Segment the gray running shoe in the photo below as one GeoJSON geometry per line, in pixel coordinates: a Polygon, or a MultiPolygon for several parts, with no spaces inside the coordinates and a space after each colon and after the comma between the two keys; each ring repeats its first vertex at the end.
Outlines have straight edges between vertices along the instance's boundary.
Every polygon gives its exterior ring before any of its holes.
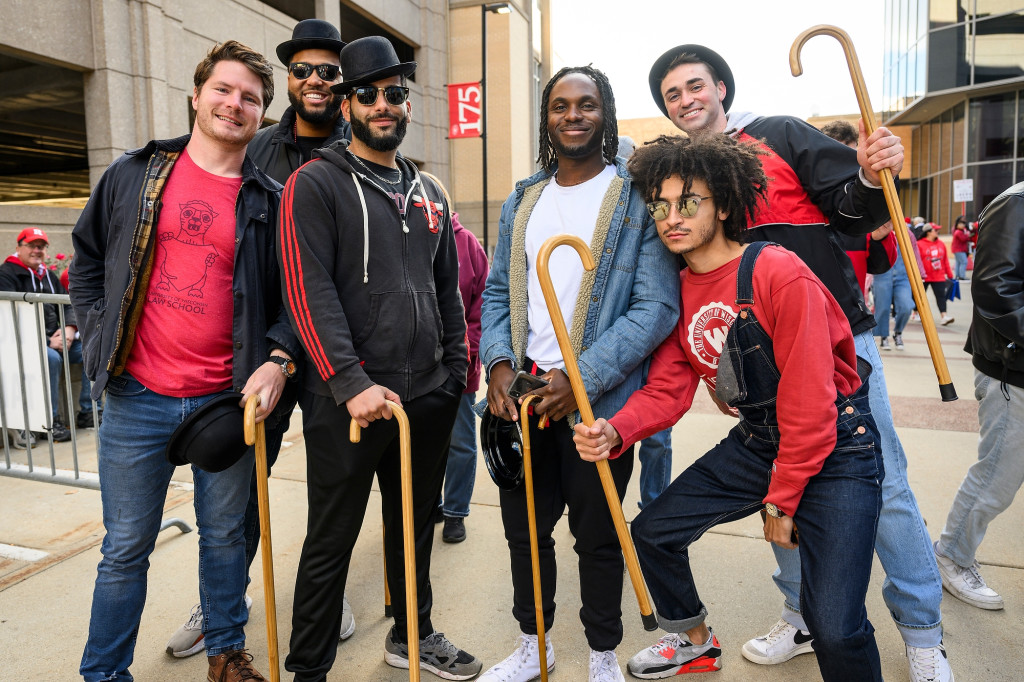
{"type": "Polygon", "coordinates": [[[351,637],[355,630],[355,622],[352,610],[346,595],[343,598],[343,614],[340,628],[339,641],[343,641],[351,637]]]}
{"type": "MultiPolygon", "coordinates": [[[[442,632],[434,632],[421,641],[419,645],[420,669],[428,671],[439,677],[449,680],[468,680],[477,676],[482,671],[482,663],[473,656],[459,649],[444,637],[442,632]]],[[[396,628],[392,627],[385,640],[385,662],[393,667],[405,669],[409,669],[408,649],[407,644],[396,642],[394,638],[396,628]]]]}
{"type": "Polygon", "coordinates": [[[655,644],[637,653],[628,663],[628,669],[633,676],[644,679],[659,679],[687,673],[708,672],[720,670],[722,666],[721,658],[722,652],[717,638],[712,631],[707,642],[701,645],[696,645],[675,633],[670,633],[664,636],[655,644]]]}

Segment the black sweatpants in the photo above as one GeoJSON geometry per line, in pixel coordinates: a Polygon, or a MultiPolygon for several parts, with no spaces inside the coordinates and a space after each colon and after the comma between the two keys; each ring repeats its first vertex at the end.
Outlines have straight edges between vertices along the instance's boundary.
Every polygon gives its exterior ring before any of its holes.
{"type": "MultiPolygon", "coordinates": [[[[621,605],[624,563],[614,526],[595,464],[581,460],[572,438],[572,432],[565,419],[553,422],[542,431],[536,427],[537,419],[530,419],[530,431],[543,609],[546,632],[554,623],[556,577],[555,544],[552,534],[555,525],[567,508],[569,527],[575,539],[574,549],[578,556],[581,602],[580,616],[590,648],[599,651],[614,650],[622,638],[621,605]]],[[[511,491],[501,491],[500,499],[503,523],[510,551],[513,586],[513,614],[525,634],[537,634],[525,485],[511,491]]],[[[633,452],[631,448],[609,464],[621,504],[633,468],[633,452]]]]}
{"type": "MultiPolygon", "coordinates": [[[[397,419],[375,421],[363,430],[360,444],[349,442],[350,415],[344,406],[337,406],[332,398],[304,391],[301,400],[307,459],[308,516],[307,531],[298,566],[294,598],[290,650],[285,663],[286,670],[296,673],[295,680],[323,680],[335,661],[345,585],[352,552],[362,524],[374,474],[380,486],[385,537],[385,554],[394,618],[400,640],[405,640],[406,614],[400,468],[400,443],[397,419]]],[[[440,388],[403,404],[410,421],[412,452],[414,520],[420,640],[433,632],[430,616],[432,601],[429,573],[434,527],[433,516],[440,497],[450,437],[460,398],[440,388]]]]}

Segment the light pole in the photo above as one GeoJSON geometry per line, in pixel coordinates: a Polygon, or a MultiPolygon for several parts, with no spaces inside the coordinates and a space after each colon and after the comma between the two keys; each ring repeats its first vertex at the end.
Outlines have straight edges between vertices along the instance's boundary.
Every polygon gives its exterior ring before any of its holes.
{"type": "Polygon", "coordinates": [[[488,247],[489,240],[488,205],[488,195],[487,130],[488,118],[486,104],[486,87],[485,83],[487,71],[487,13],[506,14],[512,12],[508,2],[481,4],[482,23],[481,36],[481,74],[480,83],[481,111],[482,119],[480,135],[482,142],[482,206],[483,228],[483,247],[486,254],[490,255],[488,247]]]}

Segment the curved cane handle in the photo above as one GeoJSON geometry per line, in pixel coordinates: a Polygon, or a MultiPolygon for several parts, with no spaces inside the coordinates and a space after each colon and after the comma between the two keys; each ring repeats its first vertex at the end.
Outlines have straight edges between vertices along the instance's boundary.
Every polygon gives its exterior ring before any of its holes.
{"type": "Polygon", "coordinates": [[[256,441],[256,425],[255,416],[256,410],[261,401],[259,394],[253,394],[247,399],[244,410],[244,437],[247,445],[254,445],[256,441]]]}
{"type": "MultiPolygon", "coordinates": [[[[939,384],[940,396],[943,401],[955,401],[957,397],[938,337],[930,306],[927,301],[921,276],[907,236],[902,227],[905,222],[891,170],[885,167],[879,173],[890,217],[895,229],[897,240],[912,289],[912,294],[921,317],[922,325],[939,384]]],[[[842,45],[847,61],[866,134],[870,136],[877,128],[873,111],[853,44],[848,34],[840,28],[830,25],[819,25],[807,29],[798,36],[791,47],[789,59],[793,76],[800,76],[803,72],[800,60],[800,52],[804,44],[812,37],[819,35],[828,35],[833,37],[842,45]]]]}

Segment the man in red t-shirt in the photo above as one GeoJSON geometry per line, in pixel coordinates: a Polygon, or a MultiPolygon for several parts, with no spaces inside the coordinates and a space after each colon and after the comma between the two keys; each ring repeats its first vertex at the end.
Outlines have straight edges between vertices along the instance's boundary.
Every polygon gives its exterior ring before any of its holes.
{"type": "Polygon", "coordinates": [[[867,403],[869,363],[858,360],[850,324],[837,301],[797,255],[768,242],[740,243],[748,219],[765,196],[767,181],[756,146],[716,134],[692,138],[663,137],[637,150],[628,165],[668,250],[683,257],[681,314],[676,330],[654,351],[648,381],[610,420],[575,426],[577,448],[585,461],[612,458],[641,439],[674,424],[687,410],[702,379],[722,406],[737,410],[741,421],[722,442],[687,469],[632,522],[632,533],[661,624],[670,633],[629,660],[631,674],[650,679],[721,668],[721,645],[705,623],[707,612],[697,593],[685,549],[712,526],[764,511],[764,540],[789,548],[800,546],[803,614],[812,634],[824,680],[882,680],[878,653],[864,605],[870,575],[883,472],[876,428],[867,403]]]}

